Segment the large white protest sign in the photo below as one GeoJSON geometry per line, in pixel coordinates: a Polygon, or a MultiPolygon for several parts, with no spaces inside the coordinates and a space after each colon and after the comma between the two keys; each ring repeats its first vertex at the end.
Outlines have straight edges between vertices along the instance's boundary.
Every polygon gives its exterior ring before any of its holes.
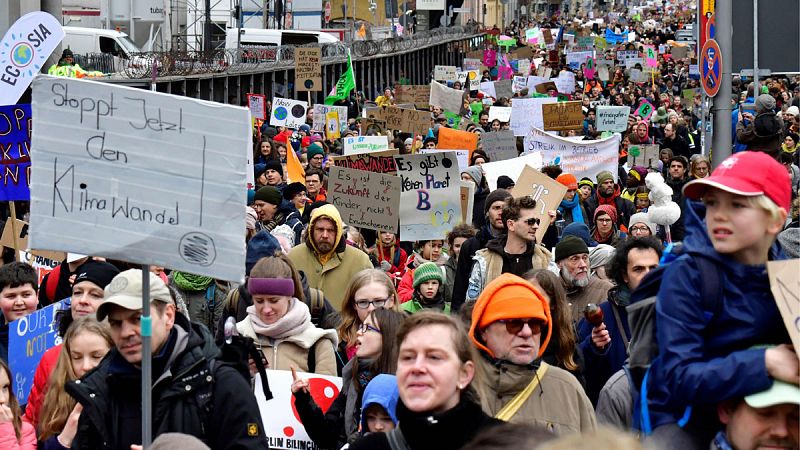
{"type": "Polygon", "coordinates": [[[533,126],[540,128],[544,126],[543,121],[542,104],[557,103],[557,98],[553,97],[547,98],[516,98],[512,99],[512,110],[510,126],[515,136],[525,136],[533,126]]]}
{"type": "Polygon", "coordinates": [[[509,122],[511,118],[512,108],[510,107],[491,106],[489,110],[489,116],[488,120],[491,122],[496,119],[502,122],[509,122]]]}
{"type": "Polygon", "coordinates": [[[597,106],[596,115],[596,126],[598,131],[606,131],[623,132],[627,130],[627,123],[630,112],[630,108],[626,106],[597,106]]]}
{"type": "Polygon", "coordinates": [[[348,116],[348,110],[346,106],[337,106],[321,104],[313,104],[313,122],[312,129],[323,134],[325,131],[326,114],[330,112],[337,112],[339,122],[340,130],[347,126],[348,116]]]}
{"type": "Polygon", "coordinates": [[[562,138],[548,134],[540,129],[534,129],[524,138],[524,147],[526,152],[541,152],[544,161],[552,161],[560,156],[562,170],[566,173],[572,173],[578,180],[585,176],[595,180],[597,174],[602,171],[609,171],[613,174],[617,173],[619,143],[621,135],[615,134],[602,140],[584,140],[580,137],[570,138],[562,138]]]}
{"type": "Polygon", "coordinates": [[[459,113],[461,109],[464,92],[463,91],[450,88],[436,81],[432,81],[430,85],[431,86],[429,103],[432,107],[437,106],[448,112],[459,113]]]}
{"type": "Polygon", "coordinates": [[[273,97],[272,108],[270,119],[270,125],[275,126],[282,126],[296,129],[305,124],[306,120],[307,102],[277,97],[273,97]]]}
{"type": "Polygon", "coordinates": [[[35,11],[22,16],[8,29],[0,43],[0,105],[15,105],[35,76],[42,68],[53,51],[65,36],[64,32],[58,19],[45,12],[35,11]]]}
{"type": "Polygon", "coordinates": [[[443,81],[457,81],[457,68],[454,66],[450,66],[438,65],[434,67],[434,80],[443,81]]]}
{"type": "Polygon", "coordinates": [[[396,176],[341,167],[331,166],[328,181],[328,194],[329,200],[339,211],[344,222],[349,225],[381,231],[397,233],[399,224],[400,178],[396,176]]]}
{"type": "Polygon", "coordinates": [[[344,155],[375,152],[388,150],[388,136],[352,136],[344,138],[343,142],[344,150],[344,155]]]}
{"type": "Polygon", "coordinates": [[[241,235],[246,222],[244,213],[247,154],[251,152],[249,109],[121,86],[60,77],[38,76],[33,83],[33,112],[40,131],[33,133],[31,154],[37,168],[33,171],[31,188],[31,229],[29,244],[32,248],[70,251],[145,264],[151,264],[232,281],[243,281],[245,248],[241,235]]]}
{"type": "Polygon", "coordinates": [[[513,78],[512,91],[514,93],[518,93],[527,88],[527,78],[522,76],[514,76],[513,78]]]}
{"type": "Polygon", "coordinates": [[[490,97],[497,98],[497,95],[495,90],[495,86],[493,81],[485,81],[480,83],[479,91],[480,90],[481,91],[490,97]]]}
{"type": "Polygon", "coordinates": [[[542,77],[538,76],[532,76],[527,77],[526,85],[528,89],[531,93],[536,91],[535,87],[540,84],[550,81],[549,78],[542,77]]]}
{"type": "Polygon", "coordinates": [[[402,178],[400,232],[401,239],[411,241],[429,239],[443,239],[446,235],[461,219],[460,182],[459,168],[456,156],[453,152],[446,151],[427,154],[405,155],[395,156],[398,174],[402,178]]]}
{"type": "Polygon", "coordinates": [[[575,73],[563,70],[559,74],[557,78],[553,79],[556,85],[558,92],[564,94],[573,94],[575,91],[575,73]]]}
{"type": "MultiPolygon", "coordinates": [[[[264,397],[261,376],[256,376],[254,391],[267,439],[267,449],[316,449],[317,447],[308,435],[294,408],[294,397],[289,387],[293,382],[292,372],[283,370],[265,370],[273,397],[270,401],[264,397]]],[[[329,409],[341,390],[342,378],[310,373],[298,373],[298,377],[309,380],[309,393],[323,413],[329,409]]]]}
{"type": "MultiPolygon", "coordinates": [[[[447,149],[447,151],[454,152],[456,156],[458,162],[459,170],[465,170],[470,164],[469,158],[470,158],[470,150],[459,150],[447,149]]],[[[436,152],[440,152],[445,151],[440,149],[430,149],[420,148],[417,153],[424,154],[436,152]]]]}
{"type": "Polygon", "coordinates": [[[527,165],[540,170],[543,165],[542,155],[538,152],[534,152],[514,158],[501,161],[485,163],[480,166],[483,171],[490,189],[493,190],[497,188],[497,180],[501,175],[505,175],[516,181],[522,172],[523,168],[527,165]]]}

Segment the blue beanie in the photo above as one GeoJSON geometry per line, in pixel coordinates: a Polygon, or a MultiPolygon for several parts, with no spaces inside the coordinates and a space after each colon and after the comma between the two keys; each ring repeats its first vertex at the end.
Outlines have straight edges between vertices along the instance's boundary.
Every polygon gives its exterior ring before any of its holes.
{"type": "Polygon", "coordinates": [[[566,237],[571,235],[577,237],[581,239],[585,242],[588,247],[592,247],[597,246],[597,242],[591,238],[590,231],[588,227],[585,223],[581,223],[573,222],[565,227],[562,233],[562,240],[566,237]]]}
{"type": "Polygon", "coordinates": [[[399,391],[395,375],[383,374],[379,374],[372,379],[367,385],[363,394],[361,413],[362,433],[366,433],[368,429],[364,412],[372,404],[377,404],[383,407],[396,425],[398,421],[396,414],[396,409],[399,398],[399,391]]]}
{"type": "Polygon", "coordinates": [[[255,199],[255,189],[248,189],[247,192],[247,205],[251,205],[254,203],[255,199]]]}
{"type": "Polygon", "coordinates": [[[247,244],[246,253],[246,275],[249,276],[251,270],[258,260],[264,257],[274,256],[276,252],[281,250],[280,244],[275,237],[271,235],[268,231],[262,230],[252,237],[247,244]]]}

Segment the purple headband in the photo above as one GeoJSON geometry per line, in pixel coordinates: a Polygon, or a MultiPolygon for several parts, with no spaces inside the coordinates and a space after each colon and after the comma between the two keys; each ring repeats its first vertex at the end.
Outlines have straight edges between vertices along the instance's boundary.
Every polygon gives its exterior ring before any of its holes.
{"type": "Polygon", "coordinates": [[[292,279],[270,278],[250,278],[248,281],[248,290],[251,295],[277,295],[290,297],[294,295],[295,291],[294,281],[292,279]]]}

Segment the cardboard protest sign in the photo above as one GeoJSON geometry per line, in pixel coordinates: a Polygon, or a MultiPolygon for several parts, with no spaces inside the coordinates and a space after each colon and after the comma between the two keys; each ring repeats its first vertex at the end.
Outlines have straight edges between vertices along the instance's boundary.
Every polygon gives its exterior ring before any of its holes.
{"type": "Polygon", "coordinates": [[[455,154],[451,152],[436,152],[438,153],[396,156],[398,174],[402,180],[400,211],[400,235],[403,240],[443,239],[462,217],[460,197],[460,179],[459,170],[455,154]]]}
{"type": "Polygon", "coordinates": [[[430,89],[430,85],[399,85],[395,87],[395,99],[397,103],[408,103],[413,104],[418,108],[425,109],[429,109],[430,89]]]}
{"type": "Polygon", "coordinates": [[[634,114],[635,115],[646,121],[650,119],[655,110],[652,104],[646,100],[642,99],[640,105],[637,109],[634,114]]]}
{"type": "Polygon", "coordinates": [[[513,97],[512,80],[499,80],[494,82],[494,87],[496,94],[496,98],[509,98],[513,97]]]}
{"type": "Polygon", "coordinates": [[[630,72],[629,77],[630,81],[636,82],[639,83],[647,82],[648,80],[648,76],[642,70],[636,69],[631,69],[630,72]]]}
{"type": "Polygon", "coordinates": [[[514,197],[531,196],[536,200],[536,212],[535,217],[540,219],[540,224],[536,234],[537,243],[542,241],[550,223],[548,211],[558,209],[559,205],[567,191],[567,187],[557,182],[548,176],[543,174],[531,166],[525,165],[520,175],[516,180],[515,185],[511,192],[514,197]]]}
{"type": "Polygon", "coordinates": [[[543,166],[543,160],[540,152],[531,152],[533,153],[524,154],[516,158],[499,161],[494,161],[482,164],[481,166],[490,189],[493,190],[497,188],[497,180],[501,175],[505,175],[509,177],[513,180],[517,180],[523,169],[527,165],[539,169],[543,166]]]}
{"type": "Polygon", "coordinates": [[[496,119],[502,122],[509,122],[511,117],[512,112],[512,108],[510,107],[491,106],[489,110],[489,116],[488,120],[491,122],[496,119]]]}
{"type": "Polygon", "coordinates": [[[2,182],[0,186],[0,201],[30,200],[30,174],[31,170],[30,147],[32,124],[31,106],[27,104],[0,106],[0,148],[2,152],[2,182]]]}
{"type": "Polygon", "coordinates": [[[379,152],[355,154],[344,156],[336,156],[332,157],[333,161],[336,166],[373,172],[395,175],[397,172],[396,162],[393,156],[399,154],[398,150],[388,150],[379,152]]]}
{"type": "Polygon", "coordinates": [[[548,97],[546,98],[518,98],[512,99],[512,113],[510,126],[515,136],[525,136],[532,127],[543,128],[542,104],[557,103],[556,97],[548,97]]]}
{"type": "Polygon", "coordinates": [[[326,130],[326,120],[328,112],[337,112],[340,130],[347,126],[348,116],[347,106],[336,106],[321,104],[313,104],[313,118],[312,131],[323,132],[326,130]]]}
{"type": "MultiPolygon", "coordinates": [[[[12,227],[12,222],[9,218],[5,223],[0,240],[0,245],[9,248],[14,248],[14,235],[13,228],[16,229],[17,237],[16,242],[17,250],[22,251],[28,250],[29,224],[19,219],[14,219],[14,227],[12,227]]],[[[64,252],[41,250],[29,252],[31,257],[41,257],[56,261],[56,263],[60,263],[66,256],[64,252]]]]}
{"type": "Polygon", "coordinates": [[[436,81],[432,81],[430,85],[430,91],[429,104],[431,107],[436,106],[451,112],[458,113],[461,109],[463,102],[462,100],[464,93],[463,91],[450,88],[436,81]]]}
{"type": "Polygon", "coordinates": [[[245,247],[240,235],[246,221],[241,206],[245,200],[247,154],[252,153],[249,109],[104,83],[40,75],[34,80],[32,110],[42,132],[32,135],[32,150],[39,165],[33,173],[31,187],[31,227],[30,248],[70,251],[139,263],[158,265],[224,280],[243,282],[245,247]]]}
{"type": "Polygon", "coordinates": [[[343,139],[343,154],[346,155],[365,153],[388,150],[389,146],[387,136],[350,136],[343,139]]]}
{"type": "Polygon", "coordinates": [[[658,144],[634,144],[629,146],[628,153],[630,163],[631,161],[631,166],[640,166],[657,169],[659,160],[660,148],[658,144]]]}
{"type": "Polygon", "coordinates": [[[468,224],[472,223],[472,219],[474,203],[474,196],[476,187],[473,182],[461,180],[460,194],[461,200],[462,222],[468,224]]]}
{"type": "Polygon", "coordinates": [[[491,161],[500,161],[515,158],[518,156],[516,145],[516,138],[511,130],[503,130],[495,132],[482,133],[480,139],[483,151],[488,155],[491,161]]]}
{"type": "Polygon", "coordinates": [[[398,130],[418,134],[426,134],[431,126],[431,117],[429,112],[403,108],[393,107],[386,107],[382,109],[382,117],[386,124],[386,127],[391,130],[398,130]]]}
{"type": "Polygon", "coordinates": [[[468,71],[472,70],[475,71],[480,71],[481,62],[480,59],[474,58],[464,58],[462,65],[464,70],[468,71]]]}
{"type": "Polygon", "coordinates": [[[453,81],[453,82],[457,80],[457,67],[453,66],[436,65],[434,68],[434,80],[441,81],[453,81]]]}
{"type": "Polygon", "coordinates": [[[543,37],[546,44],[550,44],[553,43],[553,38],[551,30],[548,28],[543,28],[542,33],[543,37]]]}
{"type": "Polygon", "coordinates": [[[573,94],[575,91],[575,74],[566,70],[562,70],[554,81],[556,86],[559,93],[568,94],[573,94]]]}
{"type": "Polygon", "coordinates": [[[606,65],[598,65],[597,68],[597,76],[599,80],[604,81],[608,81],[609,79],[609,67],[606,65]]]}
{"type": "Polygon", "coordinates": [[[581,128],[584,116],[582,110],[582,102],[578,101],[570,101],[566,102],[560,102],[552,104],[542,104],[544,130],[552,131],[563,130],[569,130],[581,128]]]}
{"type": "Polygon", "coordinates": [[[277,97],[273,97],[271,114],[270,119],[270,125],[275,126],[281,126],[296,129],[305,124],[306,118],[307,102],[277,97]]]}
{"type": "MultiPolygon", "coordinates": [[[[268,401],[264,398],[261,376],[256,376],[254,391],[259,409],[267,440],[266,448],[286,450],[304,448],[308,449],[317,448],[307,433],[294,408],[294,397],[290,389],[274,388],[280,386],[289,386],[293,383],[292,372],[284,370],[267,370],[266,375],[272,388],[273,398],[268,401]]],[[[327,411],[338,396],[342,385],[342,378],[310,373],[297,373],[298,377],[309,381],[310,394],[323,413],[327,411]]]]}
{"type": "Polygon", "coordinates": [[[455,154],[458,164],[460,172],[470,166],[470,156],[472,152],[467,150],[453,149],[441,149],[437,148],[431,149],[420,148],[418,151],[419,154],[426,154],[434,152],[440,152],[445,151],[452,152],[455,154]]]}
{"type": "Polygon", "coordinates": [[[701,88],[692,88],[690,89],[682,89],[681,102],[684,108],[691,108],[693,105],[695,97],[701,96],[701,88]]]}
{"type": "Polygon", "coordinates": [[[478,135],[475,133],[443,127],[439,127],[438,140],[437,148],[442,149],[465,149],[470,151],[470,153],[477,148],[478,135]]]}
{"type": "Polygon", "coordinates": [[[381,231],[397,233],[399,224],[400,178],[396,176],[347,168],[331,166],[328,182],[328,192],[329,202],[336,206],[339,211],[344,222],[349,225],[381,231]]]}
{"type": "Polygon", "coordinates": [[[2,70],[0,77],[0,106],[16,104],[49,57],[64,37],[65,33],[58,19],[45,12],[35,11],[24,15],[11,25],[0,42],[0,66],[2,70]]]}
{"type": "Polygon", "coordinates": [[[790,259],[779,261],[767,261],[767,268],[771,290],[795,349],[800,348],[800,259],[790,259]]]}
{"type": "Polygon", "coordinates": [[[58,334],[58,328],[55,323],[55,315],[59,310],[70,308],[64,299],[20,319],[13,321],[9,324],[8,339],[8,362],[14,376],[12,395],[16,395],[21,405],[27,403],[35,372],[40,360],[46,351],[62,342],[62,338],[58,334]]]}
{"type": "Polygon", "coordinates": [[[247,93],[247,99],[248,107],[251,113],[251,117],[257,119],[262,120],[266,120],[266,97],[261,94],[255,94],[247,93]]]}
{"type": "Polygon", "coordinates": [[[294,48],[295,76],[295,91],[322,91],[321,70],[321,49],[317,47],[298,47],[294,48]]]}
{"type": "Polygon", "coordinates": [[[619,143],[621,139],[619,134],[615,134],[607,138],[598,140],[582,140],[582,137],[564,138],[551,135],[540,129],[534,129],[525,137],[524,146],[526,152],[540,152],[544,161],[553,161],[560,156],[561,167],[565,173],[572,173],[578,180],[585,176],[594,179],[599,172],[606,170],[614,174],[617,173],[619,143]]]}
{"type": "Polygon", "coordinates": [[[672,47],[671,52],[672,57],[675,59],[683,59],[687,57],[688,53],[688,47],[683,47],[675,46],[677,47],[672,47]]]}
{"type": "Polygon", "coordinates": [[[626,106],[597,106],[596,111],[596,127],[598,131],[604,131],[625,132],[627,129],[627,122],[630,112],[630,108],[626,106]]]}

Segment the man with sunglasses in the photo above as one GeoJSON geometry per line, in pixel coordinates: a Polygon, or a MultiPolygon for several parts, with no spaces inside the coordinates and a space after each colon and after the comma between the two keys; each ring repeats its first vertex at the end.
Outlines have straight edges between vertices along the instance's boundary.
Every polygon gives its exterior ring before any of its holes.
{"type": "Polygon", "coordinates": [[[475,301],[488,283],[498,277],[503,273],[510,273],[520,276],[530,270],[535,269],[547,268],[551,264],[552,256],[548,250],[537,244],[536,235],[541,223],[536,213],[536,200],[529,196],[507,199],[500,216],[506,232],[488,242],[486,247],[476,252],[468,285],[466,297],[468,301],[475,301]]]}
{"type": "Polygon", "coordinates": [[[506,273],[501,275],[486,286],[474,306],[469,337],[482,356],[476,360],[477,369],[483,373],[472,381],[478,392],[484,412],[504,421],[543,427],[554,433],[563,435],[592,431],[597,427],[593,408],[581,385],[572,374],[541,360],[552,334],[552,321],[548,301],[532,284],[518,276],[506,273]]]}

